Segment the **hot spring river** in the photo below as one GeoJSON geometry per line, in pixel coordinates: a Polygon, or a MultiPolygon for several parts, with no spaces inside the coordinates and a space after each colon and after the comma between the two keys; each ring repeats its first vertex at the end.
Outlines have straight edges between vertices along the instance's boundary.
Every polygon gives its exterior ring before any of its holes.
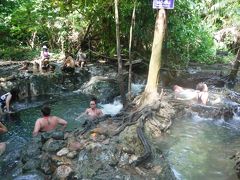
{"type": "MultiPolygon", "coordinates": [[[[170,130],[170,134],[167,134],[158,141],[157,144],[163,152],[170,163],[178,179],[189,180],[202,180],[206,179],[213,180],[235,180],[237,178],[233,169],[235,163],[229,158],[238,150],[240,150],[240,132],[239,128],[240,124],[240,118],[238,117],[226,123],[222,120],[216,120],[202,119],[197,116],[189,119],[183,118],[175,120],[170,130]]],[[[72,95],[59,98],[53,98],[47,97],[27,103],[26,102],[17,104],[17,107],[22,108],[19,113],[19,120],[5,122],[9,132],[0,136],[0,141],[8,141],[8,150],[14,149],[15,145],[20,143],[24,144],[31,136],[35,121],[35,120],[41,116],[40,109],[40,105],[47,100],[52,108],[52,114],[59,116],[67,120],[69,124],[68,125],[67,130],[71,130],[80,126],[80,121],[76,121],[75,118],[87,108],[89,104],[89,97],[82,95],[72,95]]],[[[116,101],[112,104],[100,104],[99,106],[106,114],[116,114],[123,106],[118,102],[116,101]]]]}

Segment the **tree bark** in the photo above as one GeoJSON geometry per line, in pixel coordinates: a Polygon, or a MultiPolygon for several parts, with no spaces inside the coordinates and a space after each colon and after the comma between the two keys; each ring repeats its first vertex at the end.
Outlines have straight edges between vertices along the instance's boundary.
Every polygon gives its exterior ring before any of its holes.
{"type": "Polygon", "coordinates": [[[136,4],[136,0],[134,3],[134,7],[133,9],[131,22],[129,42],[129,70],[128,85],[128,99],[130,102],[131,98],[131,91],[132,75],[132,52],[131,54],[132,46],[132,41],[133,29],[135,26],[135,14],[136,4]]]}
{"type": "Polygon", "coordinates": [[[163,40],[164,39],[165,25],[166,14],[164,9],[160,9],[158,12],[155,25],[154,38],[153,40],[152,51],[149,67],[147,84],[145,90],[145,92],[153,92],[157,91],[157,87],[159,78],[159,73],[161,62],[161,55],[163,40]]]}
{"type": "Polygon", "coordinates": [[[120,92],[121,96],[121,101],[122,99],[123,106],[125,106],[126,102],[124,86],[123,75],[122,61],[121,57],[120,40],[120,35],[119,24],[118,7],[118,0],[114,0],[115,4],[115,15],[116,31],[116,38],[117,50],[118,66],[118,76],[120,92]]]}
{"type": "Polygon", "coordinates": [[[236,79],[240,64],[240,49],[238,49],[237,56],[233,66],[233,68],[230,73],[229,76],[229,81],[235,81],[235,79],[236,79]]]}
{"type": "Polygon", "coordinates": [[[154,102],[158,96],[157,88],[158,86],[159,74],[161,63],[161,54],[166,24],[166,12],[164,9],[160,9],[157,14],[155,26],[154,36],[152,48],[152,52],[149,67],[147,83],[145,90],[142,96],[140,104],[148,104],[154,102]]]}

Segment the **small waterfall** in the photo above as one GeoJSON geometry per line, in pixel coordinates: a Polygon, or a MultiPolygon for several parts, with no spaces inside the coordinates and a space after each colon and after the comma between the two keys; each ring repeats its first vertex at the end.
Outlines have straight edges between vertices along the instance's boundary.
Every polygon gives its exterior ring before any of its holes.
{"type": "Polygon", "coordinates": [[[113,103],[105,104],[101,104],[99,105],[103,108],[101,108],[104,114],[108,114],[112,115],[112,116],[117,114],[118,113],[119,113],[123,106],[121,102],[119,101],[121,100],[114,100],[114,101],[113,103]]]}
{"type": "MultiPolygon", "coordinates": [[[[120,111],[123,107],[122,102],[121,104],[120,98],[116,98],[113,103],[105,104],[100,104],[102,110],[104,114],[109,114],[113,116],[119,113],[120,111]]],[[[143,91],[143,89],[145,86],[145,84],[141,83],[132,83],[132,94],[135,96],[139,94],[143,91]]]]}

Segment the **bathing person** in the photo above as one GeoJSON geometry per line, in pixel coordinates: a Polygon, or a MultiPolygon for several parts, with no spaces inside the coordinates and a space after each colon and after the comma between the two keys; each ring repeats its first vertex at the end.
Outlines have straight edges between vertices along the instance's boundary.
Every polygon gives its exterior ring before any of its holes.
{"type": "Polygon", "coordinates": [[[36,120],[35,125],[33,132],[33,136],[35,136],[39,134],[39,132],[46,132],[50,131],[54,129],[59,125],[63,126],[62,127],[62,131],[67,125],[67,121],[56,116],[52,116],[50,115],[51,111],[50,107],[46,106],[43,106],[41,110],[43,117],[36,120]]]}
{"type": "Polygon", "coordinates": [[[183,100],[192,100],[196,98],[197,96],[197,91],[193,89],[186,89],[180,86],[176,85],[174,85],[173,88],[175,96],[176,99],[183,100]]]}
{"type": "Polygon", "coordinates": [[[14,88],[10,90],[11,91],[1,96],[0,97],[0,107],[1,105],[0,112],[0,119],[4,112],[9,113],[13,113],[10,111],[10,107],[12,103],[18,99],[18,95],[19,91],[17,88],[14,88]]]}
{"type": "Polygon", "coordinates": [[[190,89],[186,89],[179,86],[178,85],[174,85],[173,88],[175,94],[175,98],[177,99],[184,100],[196,100],[198,104],[202,104],[206,105],[206,104],[208,100],[208,88],[206,84],[201,82],[202,83],[198,83],[196,87],[196,90],[190,89]]]}
{"type": "Polygon", "coordinates": [[[83,50],[79,49],[78,54],[77,52],[76,65],[75,63],[76,67],[80,67],[82,69],[86,64],[86,54],[81,51],[83,50]]]}
{"type": "Polygon", "coordinates": [[[75,69],[75,63],[73,58],[72,57],[69,52],[65,52],[65,56],[63,64],[62,71],[66,73],[74,73],[75,69]]]}
{"type": "Polygon", "coordinates": [[[209,94],[208,93],[208,88],[206,84],[201,82],[202,83],[198,83],[196,87],[196,90],[198,90],[201,92],[198,92],[197,97],[197,102],[200,104],[205,104],[206,106],[206,102],[207,104],[209,94]]]}
{"type": "MultiPolygon", "coordinates": [[[[6,143],[5,142],[1,142],[0,145],[0,157],[5,151],[6,147],[6,143]]],[[[6,127],[0,122],[0,134],[5,133],[8,131],[6,127]]]]}
{"type": "Polygon", "coordinates": [[[97,106],[97,101],[94,97],[90,102],[90,108],[87,108],[85,112],[85,114],[87,114],[91,119],[95,119],[99,117],[103,116],[103,112],[95,106],[97,106]]]}
{"type": "Polygon", "coordinates": [[[46,70],[46,72],[49,68],[49,62],[50,54],[46,45],[45,44],[42,48],[41,54],[41,58],[39,64],[39,69],[41,73],[43,71],[41,70],[46,70]]]}

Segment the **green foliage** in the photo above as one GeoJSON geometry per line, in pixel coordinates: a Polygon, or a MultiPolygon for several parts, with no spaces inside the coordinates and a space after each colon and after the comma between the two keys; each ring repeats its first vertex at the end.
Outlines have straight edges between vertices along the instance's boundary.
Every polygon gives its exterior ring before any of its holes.
{"type": "Polygon", "coordinates": [[[0,57],[5,60],[10,60],[15,61],[22,60],[20,61],[27,60],[32,60],[34,57],[39,56],[39,51],[30,49],[31,48],[16,47],[12,47],[8,46],[7,48],[3,47],[0,47],[0,57]]]}
{"type": "Polygon", "coordinates": [[[170,60],[170,66],[177,64],[187,66],[190,61],[204,63],[211,63],[211,57],[214,53],[213,44],[213,39],[210,34],[209,29],[203,28],[202,21],[200,17],[195,9],[195,4],[191,1],[176,1],[176,5],[174,10],[169,11],[169,15],[167,37],[166,44],[167,54],[168,54],[166,59],[170,60]]]}
{"type": "MultiPolygon", "coordinates": [[[[32,57],[43,44],[47,45],[53,50],[68,50],[74,55],[81,46],[83,50],[88,50],[91,39],[91,49],[103,55],[113,57],[116,53],[116,49],[114,1],[98,0],[74,0],[70,1],[58,0],[42,1],[44,0],[2,0],[0,6],[0,34],[2,38],[0,39],[1,49],[1,54],[4,59],[23,59],[32,57]]],[[[169,66],[173,66],[178,67],[183,66],[187,66],[189,62],[212,63],[224,60],[214,57],[216,48],[213,42],[213,32],[227,26],[240,26],[240,3],[235,0],[215,0],[211,1],[189,0],[175,0],[175,10],[167,10],[167,27],[166,36],[163,49],[164,55],[164,63],[169,66]]],[[[141,56],[148,60],[150,56],[153,37],[156,10],[152,10],[152,1],[140,0],[136,0],[136,14],[135,27],[133,31],[133,44],[132,51],[135,56],[141,56]]],[[[129,33],[131,22],[131,17],[135,0],[121,0],[119,3],[120,35],[120,40],[123,54],[127,57],[128,53],[129,33]]],[[[232,36],[225,40],[231,45],[232,36]]],[[[228,50],[229,45],[223,47],[228,50]]]]}

